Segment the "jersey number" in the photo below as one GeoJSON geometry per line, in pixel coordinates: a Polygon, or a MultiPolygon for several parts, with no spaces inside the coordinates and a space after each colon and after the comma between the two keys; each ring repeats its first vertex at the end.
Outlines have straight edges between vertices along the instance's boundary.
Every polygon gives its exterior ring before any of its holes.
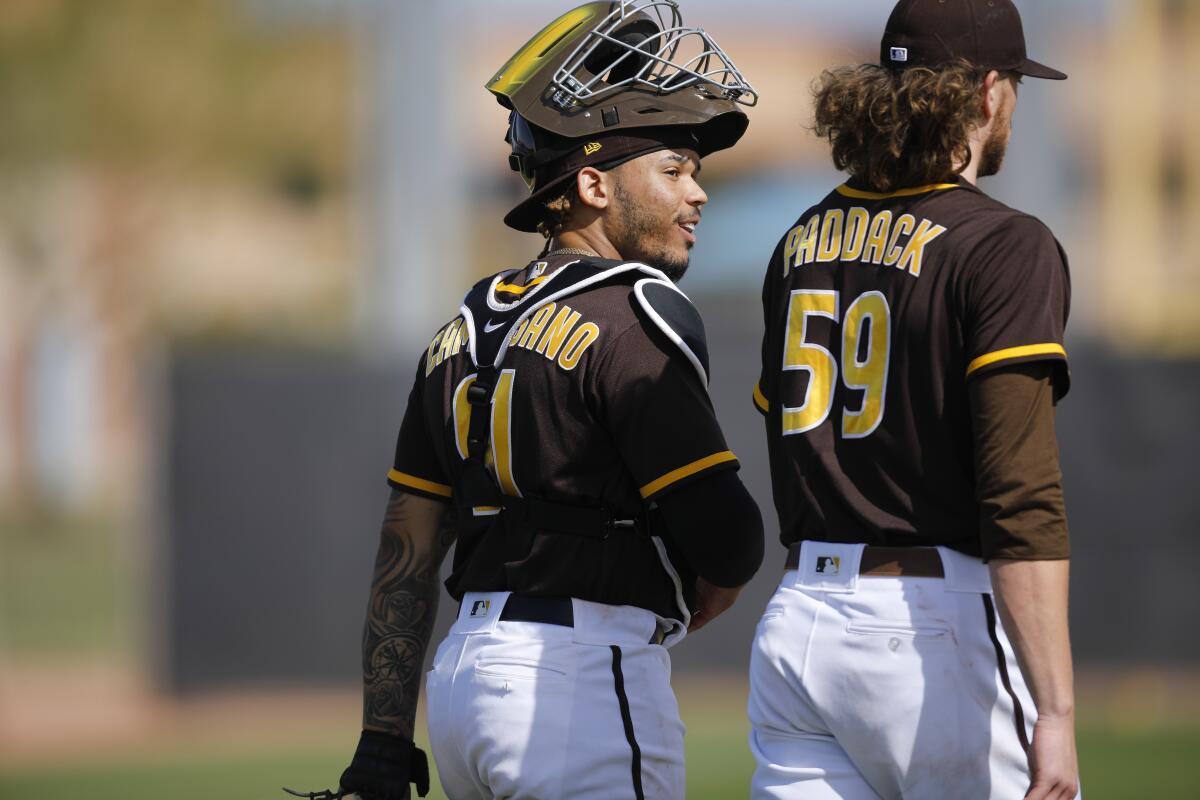
{"type": "MultiPolygon", "coordinates": [[[[489,447],[484,459],[488,469],[493,473],[502,492],[506,495],[518,497],[522,496],[515,482],[513,473],[511,422],[512,399],[515,370],[507,369],[499,372],[492,396],[489,447]]],[[[455,424],[455,441],[459,455],[465,461],[468,457],[467,445],[471,407],[467,399],[467,391],[476,379],[477,375],[469,375],[456,387],[453,397],[453,409],[455,424]]]]}
{"type": "MultiPolygon", "coordinates": [[[[841,421],[842,437],[847,438],[863,438],[874,432],[883,419],[890,352],[890,309],[885,296],[876,290],[858,296],[847,309],[842,324],[841,371],[847,389],[864,391],[863,401],[858,411],[843,407],[841,421]]],[[[840,297],[837,291],[799,290],[790,294],[783,362],[783,371],[800,370],[808,373],[809,378],[802,403],[796,407],[788,407],[785,398],[782,410],[783,435],[799,434],[816,428],[827,420],[832,409],[839,369],[838,359],[826,348],[810,341],[808,326],[812,317],[823,317],[838,323],[840,316],[840,297]]]]}

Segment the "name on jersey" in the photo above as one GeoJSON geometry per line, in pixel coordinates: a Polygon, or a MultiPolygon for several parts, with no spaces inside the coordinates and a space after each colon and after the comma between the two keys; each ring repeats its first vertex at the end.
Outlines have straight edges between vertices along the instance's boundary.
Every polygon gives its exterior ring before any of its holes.
{"type": "Polygon", "coordinates": [[[565,304],[560,305],[551,302],[542,306],[519,324],[509,336],[508,344],[509,348],[520,348],[539,353],[565,370],[572,370],[577,366],[584,353],[593,345],[600,335],[600,328],[594,322],[581,322],[581,314],[565,304]]]}
{"type": "Polygon", "coordinates": [[[447,359],[456,355],[466,346],[468,334],[465,328],[465,320],[460,316],[455,319],[435,334],[427,350],[426,361],[426,376],[447,359]]]}
{"type": "Polygon", "coordinates": [[[815,214],[789,231],[784,240],[782,275],[787,276],[791,270],[812,264],[841,261],[892,267],[919,278],[925,247],[947,231],[945,227],[907,213],[894,217],[892,210],[881,210],[872,215],[862,206],[848,209],[829,209],[815,214]]]}
{"type": "MultiPolygon", "coordinates": [[[[508,346],[533,351],[556,363],[565,370],[573,370],[586,352],[600,336],[600,329],[595,323],[582,321],[582,314],[567,305],[552,302],[542,306],[518,325],[509,335],[508,346]]],[[[426,376],[446,360],[460,353],[467,343],[468,332],[463,317],[458,317],[437,333],[428,347],[426,359],[426,376]]]]}

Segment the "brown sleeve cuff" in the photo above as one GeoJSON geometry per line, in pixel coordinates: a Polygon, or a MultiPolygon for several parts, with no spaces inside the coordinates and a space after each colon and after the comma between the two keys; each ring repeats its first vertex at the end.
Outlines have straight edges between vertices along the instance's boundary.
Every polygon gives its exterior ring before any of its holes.
{"type": "Polygon", "coordinates": [[[1052,522],[1044,528],[1022,532],[1022,536],[1012,536],[1006,528],[993,524],[990,533],[985,531],[983,538],[983,557],[985,562],[995,559],[1024,560],[1066,560],[1070,558],[1070,544],[1065,519],[1052,522]]]}
{"type": "Polygon", "coordinates": [[[1038,555],[1030,556],[999,554],[996,554],[991,557],[983,559],[984,563],[988,563],[995,560],[1018,561],[1060,561],[1071,560],[1069,555],[1060,556],[1038,555]]]}
{"type": "Polygon", "coordinates": [[[969,384],[975,451],[976,490],[980,511],[981,548],[985,559],[1057,560],[1070,557],[1070,548],[1054,422],[1053,366],[1047,362],[1014,364],[979,376],[969,384]]]}
{"type": "Polygon", "coordinates": [[[969,381],[992,372],[1010,369],[1019,365],[1040,362],[1052,365],[1053,393],[1053,400],[1055,404],[1066,395],[1070,387],[1070,371],[1066,351],[1062,345],[1055,343],[1047,343],[1009,348],[985,354],[971,361],[967,369],[966,376],[969,381]]]}

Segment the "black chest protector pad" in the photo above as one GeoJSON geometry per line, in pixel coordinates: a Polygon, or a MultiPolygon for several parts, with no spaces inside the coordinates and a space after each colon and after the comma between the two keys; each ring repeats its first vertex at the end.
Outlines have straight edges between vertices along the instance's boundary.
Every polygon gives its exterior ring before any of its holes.
{"type": "Polygon", "coordinates": [[[643,278],[635,284],[635,294],[642,309],[654,323],[680,350],[696,370],[704,386],[709,384],[709,359],[705,331],[702,319],[690,300],[671,282],[655,278],[643,278]]]}
{"type": "Polygon", "coordinates": [[[708,382],[708,356],[702,319],[689,300],[660,271],[639,263],[590,259],[569,263],[546,277],[541,284],[513,303],[499,303],[495,289],[508,272],[482,280],[467,293],[461,308],[468,337],[468,353],[478,372],[467,398],[471,406],[468,437],[468,457],[453,488],[459,518],[454,568],[445,585],[458,600],[465,591],[507,590],[530,595],[569,596],[617,605],[633,604],[685,622],[689,616],[690,580],[686,590],[653,539],[661,539],[661,520],[648,509],[636,520],[615,520],[605,509],[562,505],[546,498],[502,496],[484,462],[490,436],[490,399],[513,329],[545,304],[612,280],[632,283],[641,312],[681,351],[706,387],[708,382]],[[481,507],[501,509],[499,513],[484,517],[474,512],[481,507]]]}

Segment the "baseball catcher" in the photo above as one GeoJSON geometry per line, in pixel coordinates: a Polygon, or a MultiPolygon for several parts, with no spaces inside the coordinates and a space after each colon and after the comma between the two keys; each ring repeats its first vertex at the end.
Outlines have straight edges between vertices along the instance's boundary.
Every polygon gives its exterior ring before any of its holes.
{"type": "Polygon", "coordinates": [[[762,522],[715,418],[708,392],[709,364],[702,319],[676,284],[686,270],[707,196],[698,182],[701,159],[738,142],[757,94],[723,51],[703,29],[685,25],[674,0],[589,2],[552,21],[513,56],[486,86],[509,113],[510,164],[531,191],[504,219],[507,226],[546,237],[541,254],[522,267],[500,271],[478,282],[422,352],[397,441],[364,638],[364,715],[362,739],[338,790],[374,800],[397,800],[429,786],[425,754],[412,743],[418,690],[439,592],[438,567],[454,543],[453,568],[445,586],[459,606],[457,621],[437,649],[427,683],[429,738],[442,785],[450,798],[684,798],[683,729],[669,680],[669,647],[726,609],[762,560],[762,522]]]}

